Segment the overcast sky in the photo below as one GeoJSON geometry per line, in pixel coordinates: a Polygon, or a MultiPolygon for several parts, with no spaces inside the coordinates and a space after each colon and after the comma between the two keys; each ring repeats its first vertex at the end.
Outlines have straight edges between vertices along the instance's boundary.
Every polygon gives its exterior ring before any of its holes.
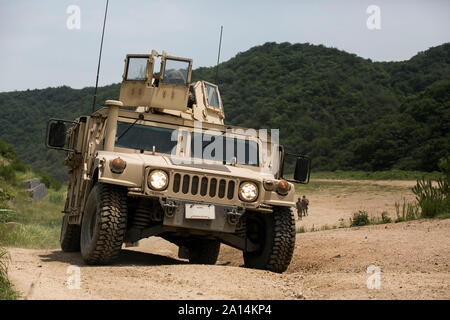
{"type": "MultiPolygon", "coordinates": [[[[293,1],[286,0],[256,1],[214,1],[110,0],[107,20],[99,85],[121,82],[123,59],[127,53],[150,53],[152,49],[163,50],[172,55],[193,58],[195,67],[216,65],[220,25],[224,26],[221,61],[225,61],[254,46],[269,42],[281,42],[322,44],[328,47],[334,47],[376,61],[407,60],[420,51],[450,41],[450,0],[411,1],[390,0],[369,0],[339,1],[335,0],[293,1]],[[375,4],[380,10],[379,30],[366,27],[368,18],[375,27],[374,10],[367,14],[367,8],[375,4]]],[[[27,0],[0,0],[0,91],[8,91],[52,87],[66,85],[76,88],[94,86],[104,11],[106,0],[27,0]],[[69,18],[71,28],[76,26],[74,11],[67,10],[72,4],[80,9],[80,28],[69,29],[66,22],[69,18]]]]}

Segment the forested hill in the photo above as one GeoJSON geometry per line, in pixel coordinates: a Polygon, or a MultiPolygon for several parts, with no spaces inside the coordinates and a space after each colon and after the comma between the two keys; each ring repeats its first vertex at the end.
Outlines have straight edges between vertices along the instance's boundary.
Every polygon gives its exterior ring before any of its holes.
{"type": "MultiPolygon", "coordinates": [[[[307,44],[267,43],[239,54],[219,66],[219,84],[224,105],[227,123],[252,128],[279,128],[282,142],[289,151],[296,151],[308,154],[313,158],[313,167],[318,170],[354,169],[374,171],[378,170],[397,169],[431,171],[436,170],[438,161],[450,151],[450,42],[419,53],[408,61],[398,62],[374,62],[336,49],[307,44]]],[[[44,148],[45,123],[49,117],[72,119],[82,114],[88,114],[92,107],[92,88],[77,90],[65,87],[40,90],[0,93],[0,137],[13,145],[21,158],[35,169],[45,171],[59,179],[64,179],[66,170],[61,164],[64,155],[44,148]]],[[[118,98],[119,84],[99,88],[99,101],[118,98]]],[[[194,80],[202,79],[215,82],[215,68],[198,68],[193,73],[194,80]]]]}

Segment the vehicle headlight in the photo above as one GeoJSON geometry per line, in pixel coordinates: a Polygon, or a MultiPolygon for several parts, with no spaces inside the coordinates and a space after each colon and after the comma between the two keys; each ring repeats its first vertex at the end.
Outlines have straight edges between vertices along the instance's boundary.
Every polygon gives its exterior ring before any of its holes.
{"type": "Polygon", "coordinates": [[[152,171],[151,171],[148,177],[148,186],[153,189],[158,191],[163,190],[167,187],[169,179],[167,173],[161,170],[154,170],[152,171]]]}
{"type": "Polygon", "coordinates": [[[255,183],[249,182],[245,182],[241,184],[239,191],[240,198],[244,201],[251,202],[256,200],[258,196],[258,188],[255,183]]]}

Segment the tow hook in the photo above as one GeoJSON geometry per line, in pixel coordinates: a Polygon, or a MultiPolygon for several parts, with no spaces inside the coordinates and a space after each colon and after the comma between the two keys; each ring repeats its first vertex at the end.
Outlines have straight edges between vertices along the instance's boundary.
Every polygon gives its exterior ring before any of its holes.
{"type": "Polygon", "coordinates": [[[166,201],[166,202],[162,199],[160,197],[160,203],[164,210],[165,216],[168,218],[173,218],[175,213],[175,211],[178,207],[173,201],[169,200],[166,201]]]}
{"type": "Polygon", "coordinates": [[[240,217],[242,216],[243,212],[239,212],[238,209],[234,208],[232,209],[226,213],[227,217],[227,222],[231,225],[236,226],[239,221],[240,217]]]}

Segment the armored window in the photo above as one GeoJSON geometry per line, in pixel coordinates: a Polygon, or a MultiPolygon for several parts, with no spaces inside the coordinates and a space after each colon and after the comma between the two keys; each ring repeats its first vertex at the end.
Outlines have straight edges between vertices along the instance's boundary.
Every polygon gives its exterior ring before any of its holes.
{"type": "Polygon", "coordinates": [[[117,132],[115,142],[115,146],[117,147],[148,151],[152,151],[155,146],[155,152],[167,154],[176,154],[178,131],[174,129],[155,127],[136,124],[132,126],[132,123],[118,121],[117,126],[117,132]]]}
{"type": "Polygon", "coordinates": [[[168,83],[178,85],[186,86],[187,84],[188,71],[189,67],[189,62],[187,61],[175,60],[166,58],[165,63],[164,74],[163,79],[163,83],[168,83]]]}
{"type": "Polygon", "coordinates": [[[207,96],[207,101],[209,106],[216,108],[219,108],[219,100],[217,91],[217,87],[207,83],[205,83],[205,88],[207,96]]]}
{"type": "Polygon", "coordinates": [[[236,163],[244,165],[255,166],[259,166],[259,151],[258,144],[254,141],[229,137],[225,137],[222,135],[212,135],[193,132],[191,138],[191,157],[222,162],[227,164],[231,163],[233,158],[236,157],[236,163]]]}
{"type": "Polygon", "coordinates": [[[147,64],[148,58],[146,57],[131,57],[128,59],[128,63],[126,76],[126,80],[137,81],[145,81],[147,77],[146,75],[147,71],[147,64]]]}

